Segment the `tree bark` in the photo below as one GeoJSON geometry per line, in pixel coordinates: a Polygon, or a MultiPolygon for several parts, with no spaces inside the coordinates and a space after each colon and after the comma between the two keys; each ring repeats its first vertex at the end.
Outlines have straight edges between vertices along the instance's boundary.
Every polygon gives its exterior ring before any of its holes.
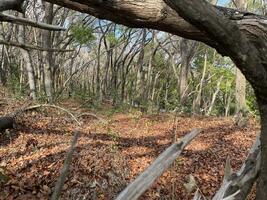
{"type": "MultiPolygon", "coordinates": [[[[49,103],[53,102],[53,90],[52,71],[52,66],[53,68],[52,59],[52,53],[50,52],[43,52],[44,62],[44,80],[45,90],[47,97],[49,103]]],[[[45,14],[44,21],[49,24],[52,24],[53,18],[53,4],[47,3],[45,5],[45,14]]],[[[48,49],[52,47],[52,41],[51,32],[48,30],[43,30],[43,46],[48,49]]]]}
{"type": "Polygon", "coordinates": [[[261,97],[258,97],[258,102],[261,118],[261,132],[262,132],[260,137],[261,145],[261,163],[259,179],[258,181],[256,193],[256,199],[259,200],[265,200],[267,196],[267,101],[262,99],[261,97]]]}
{"type": "MultiPolygon", "coordinates": [[[[32,61],[30,52],[29,50],[21,49],[20,48],[22,56],[22,57],[24,61],[25,67],[27,71],[29,87],[30,89],[30,97],[34,100],[36,100],[36,86],[34,69],[32,61]]],[[[19,40],[21,43],[25,43],[26,39],[26,32],[25,27],[17,27],[19,28],[19,32],[18,36],[19,40]]]]}
{"type": "MultiPolygon", "coordinates": [[[[239,112],[243,117],[243,115],[246,109],[246,79],[245,77],[239,69],[237,67],[236,72],[236,89],[235,93],[236,103],[236,113],[238,116],[239,112]]],[[[247,10],[246,9],[246,0],[235,0],[234,2],[237,8],[243,11],[247,10]]]]}
{"type": "Polygon", "coordinates": [[[236,106],[236,114],[240,113],[239,112],[243,113],[246,109],[246,79],[245,77],[239,69],[237,67],[236,72],[236,88],[235,92],[236,106]]]}

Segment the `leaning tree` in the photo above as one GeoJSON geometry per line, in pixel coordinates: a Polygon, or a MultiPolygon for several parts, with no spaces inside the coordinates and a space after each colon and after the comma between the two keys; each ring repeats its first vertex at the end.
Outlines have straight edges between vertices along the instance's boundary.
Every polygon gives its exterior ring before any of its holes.
{"type": "MultiPolygon", "coordinates": [[[[110,20],[130,27],[139,28],[149,28],[164,31],[190,39],[200,41],[214,48],[220,53],[225,56],[229,56],[251,84],[254,89],[256,95],[261,117],[261,164],[257,189],[257,199],[260,200],[266,199],[267,195],[267,55],[267,17],[247,12],[243,12],[227,8],[212,5],[204,0],[107,0],[44,0],[71,9],[90,14],[98,18],[110,20]]],[[[19,11],[23,11],[24,0],[0,0],[0,11],[12,9],[19,11]]],[[[0,21],[7,19],[0,12],[0,21]]]]}

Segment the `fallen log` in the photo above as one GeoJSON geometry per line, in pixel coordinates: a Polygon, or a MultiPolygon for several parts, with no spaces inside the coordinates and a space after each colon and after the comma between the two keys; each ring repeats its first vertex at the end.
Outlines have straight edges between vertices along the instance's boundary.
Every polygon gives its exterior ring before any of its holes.
{"type": "Polygon", "coordinates": [[[68,110],[59,106],[47,104],[38,104],[40,105],[29,106],[25,106],[22,108],[18,109],[11,113],[5,116],[1,117],[0,118],[0,132],[2,132],[7,129],[12,129],[15,123],[15,118],[21,114],[22,113],[36,109],[44,107],[49,107],[57,109],[65,112],[80,126],[81,124],[75,116],[68,110]]]}
{"type": "Polygon", "coordinates": [[[185,136],[177,143],[175,143],[165,150],[150,166],[131,183],[122,191],[116,199],[117,200],[135,200],[139,198],[151,185],[176,159],[181,153],[188,143],[194,139],[201,131],[200,129],[194,129],[193,131],[185,136]]]}

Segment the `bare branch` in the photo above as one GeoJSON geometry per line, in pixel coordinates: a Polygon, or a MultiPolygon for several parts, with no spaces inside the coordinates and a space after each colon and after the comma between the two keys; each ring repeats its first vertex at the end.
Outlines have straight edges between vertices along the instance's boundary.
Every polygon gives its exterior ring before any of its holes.
{"type": "MultiPolygon", "coordinates": [[[[246,160],[238,172],[234,173],[233,172],[230,176],[226,174],[224,178],[223,182],[220,188],[217,192],[213,199],[213,200],[230,199],[229,197],[234,197],[231,199],[240,200],[246,199],[246,198],[250,191],[253,185],[253,184],[257,178],[259,172],[260,162],[260,142],[259,135],[258,135],[255,142],[250,151],[246,160]]],[[[229,161],[227,161],[227,165],[229,165],[229,161]]],[[[229,169],[229,166],[225,167],[229,169]]]]}
{"type": "Polygon", "coordinates": [[[23,25],[27,25],[38,28],[53,31],[65,31],[66,29],[66,28],[58,26],[48,24],[40,22],[35,21],[28,19],[20,17],[16,17],[8,14],[2,13],[0,13],[0,21],[13,23],[16,24],[23,25]]]}
{"type": "Polygon", "coordinates": [[[55,200],[59,199],[60,194],[64,184],[66,177],[67,177],[71,162],[75,148],[75,146],[77,142],[79,134],[78,132],[75,132],[72,140],[71,145],[66,157],[63,167],[61,171],[61,173],[57,181],[54,191],[52,195],[51,200],[55,200]]]}
{"type": "Polygon", "coordinates": [[[37,50],[41,51],[56,52],[71,52],[76,50],[68,49],[70,50],[66,49],[60,49],[46,48],[39,46],[37,46],[26,44],[21,43],[17,42],[9,41],[5,41],[0,39],[0,44],[4,44],[4,45],[17,47],[28,50],[37,50]]]}

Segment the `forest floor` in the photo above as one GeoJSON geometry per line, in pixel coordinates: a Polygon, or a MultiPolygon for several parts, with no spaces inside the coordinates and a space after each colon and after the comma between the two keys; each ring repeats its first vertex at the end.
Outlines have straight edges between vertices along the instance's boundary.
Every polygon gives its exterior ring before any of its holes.
{"type": "MultiPolygon", "coordinates": [[[[234,125],[232,118],[200,117],[191,117],[179,116],[175,119],[174,114],[142,115],[137,111],[126,113],[97,113],[98,119],[91,116],[83,116],[78,119],[83,123],[79,129],[81,133],[78,142],[72,161],[68,178],[64,186],[61,199],[113,199],[132,180],[141,172],[162,152],[174,142],[175,138],[179,139],[194,128],[200,128],[204,131],[192,141],[175,162],[171,168],[164,173],[140,199],[171,199],[184,200],[191,199],[192,194],[188,194],[183,185],[186,181],[189,174],[194,176],[201,191],[207,197],[212,196],[219,186],[222,180],[226,158],[230,157],[233,169],[238,169],[245,158],[259,130],[259,126],[256,120],[250,120],[246,127],[240,128],[234,125]]],[[[10,130],[0,136],[0,168],[10,178],[8,182],[0,184],[0,199],[32,199],[48,199],[59,175],[63,163],[72,138],[73,132],[77,127],[74,121],[66,114],[52,108],[45,108],[29,112],[20,117],[14,130],[10,130]]],[[[81,107],[73,102],[61,103],[62,107],[67,108],[74,113],[84,113],[92,111],[81,107]]],[[[0,107],[0,116],[13,109],[5,106],[0,107]]]]}

